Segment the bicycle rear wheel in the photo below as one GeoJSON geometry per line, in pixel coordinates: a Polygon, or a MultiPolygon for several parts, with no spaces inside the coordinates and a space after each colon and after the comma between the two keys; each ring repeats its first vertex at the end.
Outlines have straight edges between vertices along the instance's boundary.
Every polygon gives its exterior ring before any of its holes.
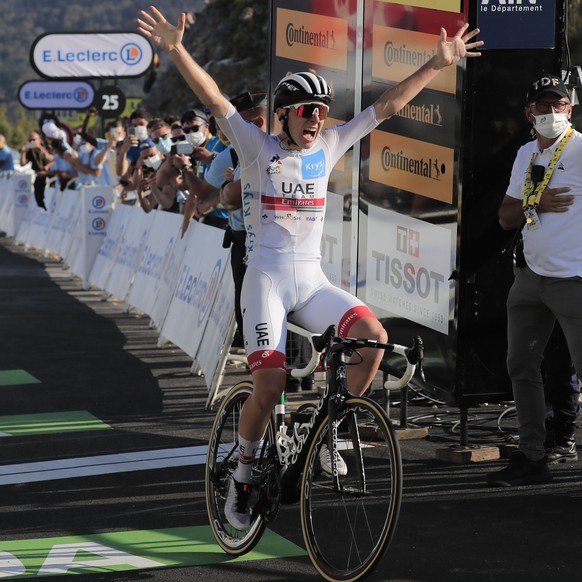
{"type": "Polygon", "coordinates": [[[347,465],[347,474],[340,477],[340,491],[334,490],[334,479],[322,471],[319,459],[320,448],[329,442],[329,428],[327,418],[318,428],[309,449],[301,485],[301,525],[305,544],[311,561],[322,577],[329,581],[350,581],[360,580],[372,572],[388,546],[395,531],[401,502],[402,482],[402,468],[399,446],[393,427],[379,404],[364,398],[351,398],[345,402],[338,419],[337,430],[338,451],[347,465]]]}
{"type": "MultiPolygon", "coordinates": [[[[215,539],[225,552],[232,555],[241,555],[250,551],[259,541],[267,524],[261,515],[253,515],[249,529],[245,531],[238,531],[231,526],[226,519],[224,511],[228,482],[238,463],[238,433],[240,414],[243,405],[253,390],[252,382],[243,381],[236,385],[225,397],[216,414],[209,441],[205,475],[205,493],[208,518],[215,539]]],[[[266,450],[274,441],[274,428],[270,422],[253,468],[253,480],[260,480],[261,471],[264,458],[262,451],[266,450]]],[[[250,501],[251,508],[256,503],[259,488],[255,482],[250,501]]]]}

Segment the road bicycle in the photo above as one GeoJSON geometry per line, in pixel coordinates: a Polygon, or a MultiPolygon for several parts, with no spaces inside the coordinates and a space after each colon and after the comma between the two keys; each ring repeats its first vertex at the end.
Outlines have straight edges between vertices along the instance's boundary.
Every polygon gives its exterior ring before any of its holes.
{"type": "Polygon", "coordinates": [[[330,326],[322,336],[311,335],[314,356],[305,368],[290,370],[293,377],[300,378],[312,373],[318,367],[326,373],[325,387],[317,403],[299,409],[287,427],[284,395],[273,413],[262,440],[252,469],[251,524],[247,531],[236,531],[226,520],[224,510],[228,482],[238,463],[237,437],[241,408],[253,389],[252,382],[244,381],[234,386],[220,403],[211,432],[205,474],[205,491],[208,516],[214,537],[225,552],[234,556],[246,554],[258,543],[268,523],[275,518],[281,505],[299,502],[301,529],[309,558],[321,576],[328,581],[357,581],[368,575],[379,562],[394,534],[400,509],[402,488],[402,469],[400,452],[395,430],[381,405],[370,398],[351,396],[347,386],[347,366],[357,364],[361,359],[358,350],[364,348],[382,349],[403,356],[407,365],[401,377],[384,383],[385,389],[395,389],[406,385],[422,362],[423,346],[420,337],[414,338],[412,347],[363,339],[335,337],[335,326],[330,326]],[[324,471],[320,460],[321,448],[327,446],[332,470],[324,471]],[[342,457],[348,472],[338,469],[338,453],[342,457]]]}

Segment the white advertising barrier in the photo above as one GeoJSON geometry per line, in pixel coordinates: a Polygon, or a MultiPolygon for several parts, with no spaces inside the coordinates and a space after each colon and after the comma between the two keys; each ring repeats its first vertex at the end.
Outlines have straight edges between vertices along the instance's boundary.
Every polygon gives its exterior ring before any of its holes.
{"type": "Polygon", "coordinates": [[[34,209],[34,215],[27,234],[25,242],[25,245],[39,249],[44,249],[45,241],[46,237],[45,233],[49,220],[49,214],[46,209],[37,206],[34,209]]]}
{"type": "MultiPolygon", "coordinates": [[[[121,247],[124,231],[135,209],[122,204],[115,207],[110,217],[104,238],[98,252],[89,275],[89,283],[100,289],[106,289],[115,261],[121,247]]],[[[138,212],[142,212],[140,208],[138,212]]]]}
{"type": "Polygon", "coordinates": [[[89,283],[88,279],[90,271],[104,238],[111,213],[114,199],[114,190],[109,186],[85,186],[80,190],[81,202],[81,210],[80,219],[74,234],[71,248],[77,249],[70,263],[71,271],[82,279],[84,288],[88,289],[89,283]]]}
{"type": "MultiPolygon", "coordinates": [[[[154,304],[149,315],[157,330],[161,330],[171,301],[178,282],[178,274],[181,268],[187,248],[187,241],[188,237],[185,236],[176,240],[171,253],[162,271],[161,278],[154,304]]],[[[160,337],[160,347],[165,342],[164,338],[160,337]]],[[[190,228],[196,227],[197,223],[191,222],[190,228]]]]}
{"type": "Polygon", "coordinates": [[[50,210],[53,205],[55,197],[55,187],[47,187],[45,190],[45,195],[44,197],[45,205],[48,210],[37,206],[35,212],[28,234],[24,242],[29,246],[41,249],[46,248],[46,243],[47,231],[50,221],[51,214],[50,210]]]}
{"type": "Polygon", "coordinates": [[[37,206],[36,202],[32,196],[29,204],[25,213],[21,221],[17,232],[14,237],[16,241],[22,244],[28,244],[29,234],[30,234],[31,226],[35,218],[36,212],[39,207],[37,206]]]}
{"type": "Polygon", "coordinates": [[[178,214],[155,210],[153,214],[153,221],[130,292],[126,303],[150,316],[152,312],[162,281],[162,276],[167,266],[178,238],[182,222],[182,216],[178,214]]]}
{"type": "Polygon", "coordinates": [[[81,208],[81,200],[79,191],[75,190],[66,190],[64,198],[66,206],[63,218],[63,235],[59,247],[56,252],[68,266],[70,264],[71,244],[80,218],[81,208]]]}
{"type": "Polygon", "coordinates": [[[16,235],[21,222],[27,210],[29,203],[33,197],[32,190],[32,178],[31,174],[13,174],[11,178],[6,201],[2,209],[2,214],[0,227],[7,235],[12,237],[16,235]]]}
{"type": "Polygon", "coordinates": [[[125,228],[117,255],[109,278],[105,290],[120,300],[125,301],[129,293],[133,280],[138,269],[153,220],[153,213],[147,214],[140,209],[130,213],[130,221],[125,228]]]}
{"type": "Polygon", "coordinates": [[[11,183],[11,172],[0,172],[0,230],[2,225],[2,213],[4,205],[8,197],[8,193],[11,183]]]}
{"type": "Polygon", "coordinates": [[[58,254],[62,245],[66,227],[66,221],[70,212],[70,208],[73,203],[73,198],[69,189],[56,194],[53,199],[51,207],[51,218],[45,242],[45,249],[51,253],[58,254]]]}
{"type": "Polygon", "coordinates": [[[235,309],[234,300],[234,285],[229,259],[222,275],[214,303],[210,311],[207,325],[195,359],[204,375],[206,384],[210,392],[208,405],[212,404],[222,376],[226,359],[228,355],[234,329],[233,325],[235,309]]]}
{"type": "Polygon", "coordinates": [[[197,223],[189,226],[185,237],[187,250],[178,273],[178,282],[173,294],[168,311],[161,330],[161,336],[169,340],[194,359],[199,348],[219,286],[224,271],[229,260],[229,250],[222,247],[224,230],[197,223]]]}

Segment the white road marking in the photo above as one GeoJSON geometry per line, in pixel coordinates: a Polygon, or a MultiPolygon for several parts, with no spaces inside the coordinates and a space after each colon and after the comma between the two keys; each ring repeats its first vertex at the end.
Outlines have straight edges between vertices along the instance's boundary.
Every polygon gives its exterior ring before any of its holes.
{"type": "Polygon", "coordinates": [[[207,445],[197,446],[114,454],[36,462],[5,465],[0,465],[0,485],[17,484],[99,475],[174,467],[198,465],[204,464],[206,460],[207,445]]]}

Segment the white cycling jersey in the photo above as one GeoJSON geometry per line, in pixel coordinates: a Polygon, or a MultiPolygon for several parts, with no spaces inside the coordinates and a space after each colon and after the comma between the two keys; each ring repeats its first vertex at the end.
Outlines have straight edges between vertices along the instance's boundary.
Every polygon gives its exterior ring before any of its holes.
{"type": "Polygon", "coordinates": [[[237,152],[240,160],[244,218],[247,235],[247,271],[244,279],[241,301],[244,317],[244,329],[250,371],[265,368],[285,368],[286,321],[289,314],[296,323],[315,333],[321,333],[331,324],[337,324],[339,334],[345,336],[352,325],[361,317],[374,317],[373,313],[357,298],[329,283],[320,266],[320,249],[329,176],[335,164],[351,146],[378,125],[373,107],[369,107],[346,124],[330,127],[321,132],[313,146],[307,150],[289,150],[278,137],[267,135],[254,125],[243,120],[232,105],[225,117],[216,120],[237,152]]]}
{"type": "Polygon", "coordinates": [[[224,118],[218,118],[217,122],[234,147],[240,159],[244,216],[247,233],[247,259],[249,264],[257,260],[273,258],[291,262],[321,259],[320,248],[329,176],[336,163],[353,144],[367,134],[378,125],[373,105],[345,124],[331,127],[322,131],[313,146],[307,150],[293,150],[286,147],[278,137],[268,135],[252,124],[244,121],[232,105],[224,118]]]}

